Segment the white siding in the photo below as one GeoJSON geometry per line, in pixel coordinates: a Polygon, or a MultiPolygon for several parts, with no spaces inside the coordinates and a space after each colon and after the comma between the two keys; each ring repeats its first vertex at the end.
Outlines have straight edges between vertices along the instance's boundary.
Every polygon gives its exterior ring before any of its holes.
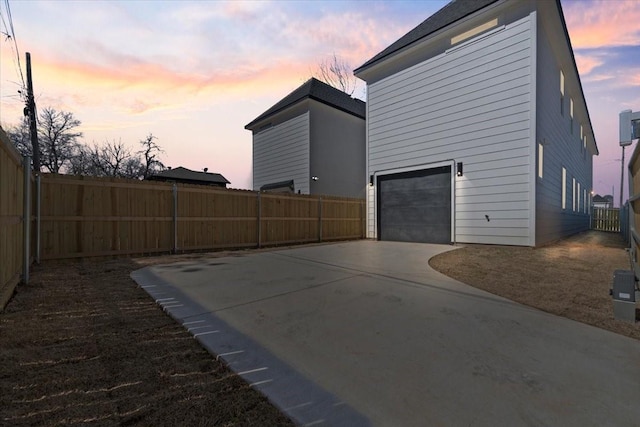
{"type": "Polygon", "coordinates": [[[309,118],[308,112],[268,129],[253,135],[253,190],[259,190],[262,185],[294,179],[295,192],[309,194],[309,141],[310,135],[309,118]]]}
{"type": "MultiPolygon", "coordinates": [[[[368,174],[379,174],[389,170],[452,160],[464,163],[464,176],[455,178],[455,240],[459,242],[529,245],[534,242],[530,226],[533,198],[531,180],[535,171],[535,147],[531,141],[535,117],[532,113],[532,82],[535,70],[531,69],[535,40],[532,36],[535,17],[526,17],[489,36],[481,36],[465,46],[453,49],[370,85],[368,89],[368,174]]],[[[375,191],[369,191],[369,219],[375,208],[375,191]]],[[[375,225],[369,228],[369,236],[374,238],[375,225]]]]}

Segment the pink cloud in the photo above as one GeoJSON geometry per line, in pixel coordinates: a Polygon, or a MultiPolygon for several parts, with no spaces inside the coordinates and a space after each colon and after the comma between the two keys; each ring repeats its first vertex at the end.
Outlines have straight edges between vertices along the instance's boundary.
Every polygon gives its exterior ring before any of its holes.
{"type": "MultiPolygon", "coordinates": [[[[128,57],[123,55],[111,58],[102,64],[53,58],[48,58],[44,55],[39,55],[38,72],[40,81],[50,87],[55,87],[64,97],[64,103],[84,104],[90,94],[96,95],[91,98],[92,105],[101,104],[110,108],[133,114],[141,114],[152,110],[172,108],[195,102],[195,98],[202,100],[209,98],[211,103],[220,102],[220,98],[237,95],[258,95],[267,93],[278,87],[288,88],[302,77],[310,75],[307,64],[278,60],[267,64],[247,63],[242,68],[231,70],[223,69],[204,72],[197,69],[188,72],[171,70],[167,65],[128,57]]],[[[48,100],[56,100],[56,95],[48,94],[48,100]]]]}
{"type": "Polygon", "coordinates": [[[595,56],[584,55],[580,54],[575,54],[576,63],[579,71],[582,76],[586,75],[590,73],[595,68],[603,64],[602,60],[595,56]]]}
{"type": "Polygon", "coordinates": [[[634,45],[640,44],[640,5],[637,0],[618,0],[614,1],[608,0],[596,0],[592,1],[579,1],[563,2],[564,13],[571,39],[573,49],[590,48],[595,48],[607,46],[634,45]]]}

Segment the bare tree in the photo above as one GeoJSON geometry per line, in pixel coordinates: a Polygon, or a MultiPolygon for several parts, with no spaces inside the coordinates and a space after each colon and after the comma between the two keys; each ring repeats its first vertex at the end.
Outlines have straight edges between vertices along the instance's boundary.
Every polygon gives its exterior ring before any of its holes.
{"type": "Polygon", "coordinates": [[[132,156],[128,148],[120,141],[106,142],[101,146],[95,145],[90,149],[90,160],[91,164],[90,168],[94,175],[101,176],[118,177],[122,177],[125,165],[132,156]]]}
{"type": "Polygon", "coordinates": [[[60,173],[68,165],[75,154],[78,147],[78,139],[82,137],[82,133],[74,130],[81,125],[80,120],[76,119],[72,113],[63,111],[58,111],[47,106],[39,115],[38,132],[41,154],[41,163],[44,168],[53,173],[60,173]]]}
{"type": "Polygon", "coordinates": [[[70,160],[67,170],[68,173],[73,175],[98,176],[97,172],[93,165],[92,159],[93,153],[91,147],[79,144],[75,154],[70,160]]]}
{"type": "Polygon", "coordinates": [[[143,156],[141,160],[141,178],[143,179],[148,177],[156,172],[164,170],[165,166],[158,158],[163,151],[155,141],[157,138],[151,133],[143,140],[139,142],[144,148],[137,153],[143,156]]]}
{"type": "Polygon", "coordinates": [[[7,135],[21,155],[25,156],[32,156],[33,152],[31,144],[30,136],[29,123],[28,117],[24,116],[21,120],[19,125],[12,127],[7,129],[7,135]]]}
{"type": "Polygon", "coordinates": [[[120,139],[119,141],[107,142],[101,145],[94,144],[92,147],[83,147],[78,151],[78,155],[71,161],[71,165],[69,169],[71,173],[94,176],[117,177],[133,179],[142,179],[145,168],[140,156],[132,153],[120,139]]]}
{"type": "MultiPolygon", "coordinates": [[[[142,146],[142,150],[132,153],[121,140],[101,144],[85,145],[78,141],[83,134],[74,130],[82,123],[70,113],[49,108],[45,108],[39,116],[38,131],[42,156],[42,167],[53,173],[67,173],[78,175],[120,177],[136,179],[143,179],[166,168],[158,158],[163,151],[156,141],[156,137],[151,133],[143,140],[139,142],[142,146]]],[[[24,117],[18,125],[8,129],[7,133],[20,153],[24,155],[32,155],[33,151],[31,145],[28,119],[24,117]]]]}
{"type": "Polygon", "coordinates": [[[351,66],[344,60],[333,53],[332,57],[321,62],[315,74],[317,78],[334,87],[341,90],[351,96],[354,92],[356,88],[357,80],[353,74],[351,66]]]}

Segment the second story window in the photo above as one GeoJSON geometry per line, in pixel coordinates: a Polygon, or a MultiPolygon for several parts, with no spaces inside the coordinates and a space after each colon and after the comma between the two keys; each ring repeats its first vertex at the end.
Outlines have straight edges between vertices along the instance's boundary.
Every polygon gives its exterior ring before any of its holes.
{"type": "Polygon", "coordinates": [[[566,170],[563,166],[562,171],[562,180],[561,199],[561,203],[562,209],[566,209],[566,187],[567,183],[566,178],[566,170]]]}
{"type": "Polygon", "coordinates": [[[451,38],[451,44],[452,46],[459,43],[469,39],[475,36],[483,33],[494,28],[498,25],[498,20],[499,19],[495,18],[491,20],[475,27],[461,34],[455,36],[451,38]]]}
{"type": "Polygon", "coordinates": [[[560,72],[560,109],[561,115],[564,115],[564,97],[565,93],[564,80],[564,74],[561,69],[560,72]]]}
{"type": "Polygon", "coordinates": [[[574,112],[574,105],[573,100],[570,96],[569,101],[570,99],[570,128],[571,134],[573,134],[573,130],[574,124],[573,126],[574,112]]]}
{"type": "Polygon", "coordinates": [[[538,176],[539,178],[543,178],[543,168],[544,152],[544,148],[543,146],[540,142],[538,145],[538,176]]]}

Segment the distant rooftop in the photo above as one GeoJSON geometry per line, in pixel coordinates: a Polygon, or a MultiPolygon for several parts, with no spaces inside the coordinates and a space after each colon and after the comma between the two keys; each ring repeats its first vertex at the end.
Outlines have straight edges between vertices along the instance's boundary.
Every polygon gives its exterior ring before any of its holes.
{"type": "Polygon", "coordinates": [[[208,184],[225,186],[230,183],[223,175],[216,173],[212,173],[199,171],[195,171],[182,167],[178,167],[173,169],[169,169],[155,174],[147,179],[152,180],[162,181],[173,180],[184,182],[208,184]]]}

